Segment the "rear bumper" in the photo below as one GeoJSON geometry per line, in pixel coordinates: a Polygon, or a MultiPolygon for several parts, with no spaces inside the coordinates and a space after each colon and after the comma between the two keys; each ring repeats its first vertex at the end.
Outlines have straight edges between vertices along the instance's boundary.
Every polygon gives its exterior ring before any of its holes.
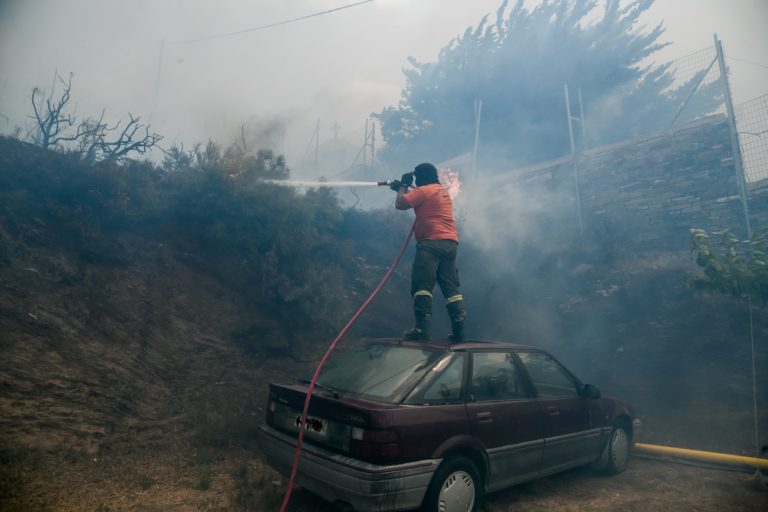
{"type": "MultiPolygon", "coordinates": [[[[296,477],[296,484],[331,502],[344,502],[360,512],[372,512],[406,510],[416,509],[420,507],[431,479],[441,460],[432,459],[393,465],[376,465],[338,454],[314,445],[303,443],[300,463],[296,477]]],[[[261,425],[258,435],[260,447],[270,465],[286,476],[290,474],[294,458],[297,439],[265,425],[261,425]]]]}

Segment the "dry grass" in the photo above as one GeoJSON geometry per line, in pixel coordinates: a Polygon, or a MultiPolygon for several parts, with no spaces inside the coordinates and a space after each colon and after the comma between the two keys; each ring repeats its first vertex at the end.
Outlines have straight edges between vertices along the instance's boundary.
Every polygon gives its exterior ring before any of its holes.
{"type": "MultiPolygon", "coordinates": [[[[241,447],[227,447],[204,453],[202,464],[196,450],[180,453],[155,450],[99,456],[70,462],[66,460],[66,450],[55,452],[20,449],[0,451],[0,509],[4,512],[111,512],[124,510],[154,512],[264,512],[277,510],[284,496],[286,480],[262,462],[258,453],[241,447]]],[[[614,477],[607,477],[587,469],[578,469],[527,483],[486,497],[483,512],[578,512],[670,510],[696,510],[702,512],[761,512],[768,501],[765,479],[752,479],[751,474],[634,458],[626,472],[614,477]]],[[[333,506],[297,488],[291,498],[290,511],[295,512],[333,512],[333,506]]]]}

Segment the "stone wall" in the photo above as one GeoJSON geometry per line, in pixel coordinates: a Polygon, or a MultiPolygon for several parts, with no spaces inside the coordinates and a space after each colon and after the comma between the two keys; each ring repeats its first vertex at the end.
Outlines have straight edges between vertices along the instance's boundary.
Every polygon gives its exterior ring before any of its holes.
{"type": "MultiPolygon", "coordinates": [[[[575,162],[578,178],[584,235],[604,239],[638,251],[690,249],[689,230],[695,228],[714,230],[729,228],[742,238],[746,235],[745,218],[735,172],[726,118],[722,116],[712,117],[682,126],[673,132],[628,141],[587,151],[578,156],[575,162]]],[[[496,193],[503,193],[504,187],[514,187],[518,193],[543,198],[549,203],[547,215],[532,220],[545,220],[544,230],[551,226],[554,231],[578,233],[580,228],[576,192],[576,178],[570,156],[495,176],[490,183],[496,193]]],[[[765,232],[768,225],[768,180],[748,185],[748,203],[752,230],[765,232]]]]}

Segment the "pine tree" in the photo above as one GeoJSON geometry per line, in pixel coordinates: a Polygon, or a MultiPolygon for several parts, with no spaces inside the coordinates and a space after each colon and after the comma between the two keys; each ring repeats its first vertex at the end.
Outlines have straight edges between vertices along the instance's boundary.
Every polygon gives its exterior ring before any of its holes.
{"type": "MultiPolygon", "coordinates": [[[[648,31],[638,28],[639,17],[652,6],[654,0],[636,0],[623,5],[617,0],[605,0],[602,15],[595,19],[595,12],[599,11],[598,1],[545,0],[530,11],[518,0],[512,7],[504,0],[497,11],[495,22],[489,25],[488,16],[442,49],[436,62],[421,63],[411,58],[399,107],[386,108],[378,115],[386,145],[382,158],[398,165],[420,159],[443,160],[471,150],[474,139],[474,101],[482,100],[482,152],[487,161],[501,159],[506,167],[556,158],[569,153],[569,143],[564,100],[564,84],[568,84],[573,92],[582,89],[587,122],[586,143],[593,146],[612,142],[665,127],[670,123],[690,88],[690,83],[676,88],[669,65],[654,66],[646,63],[648,57],[667,45],[658,41],[665,29],[660,23],[648,31]]],[[[713,90],[706,89],[697,93],[697,114],[713,111],[718,103],[713,90]]],[[[696,115],[688,108],[688,116],[696,115]]]]}

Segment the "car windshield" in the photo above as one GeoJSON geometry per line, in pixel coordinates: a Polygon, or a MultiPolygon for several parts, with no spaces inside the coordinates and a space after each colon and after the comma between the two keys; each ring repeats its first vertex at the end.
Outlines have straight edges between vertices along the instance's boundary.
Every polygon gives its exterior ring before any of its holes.
{"type": "Polygon", "coordinates": [[[331,358],[322,370],[316,383],[340,393],[364,396],[371,399],[392,403],[398,400],[402,393],[417,383],[440,356],[443,352],[424,348],[394,345],[373,344],[356,351],[340,353],[331,358]]]}

